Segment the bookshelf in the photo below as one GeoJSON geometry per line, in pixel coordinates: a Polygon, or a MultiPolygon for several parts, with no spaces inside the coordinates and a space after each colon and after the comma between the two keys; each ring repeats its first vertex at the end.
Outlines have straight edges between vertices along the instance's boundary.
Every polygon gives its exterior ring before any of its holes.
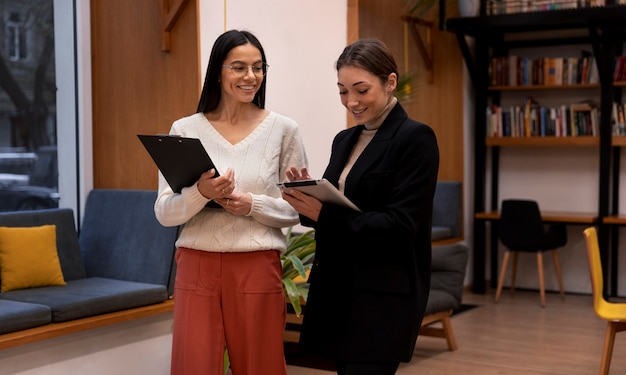
{"type": "Polygon", "coordinates": [[[468,69],[475,95],[473,124],[474,162],[474,209],[473,232],[473,292],[484,293],[486,289],[487,222],[491,224],[490,246],[490,280],[493,288],[498,278],[497,225],[499,217],[497,210],[499,206],[500,152],[504,147],[591,148],[598,154],[597,204],[595,212],[586,213],[574,212],[544,213],[544,220],[575,224],[598,225],[601,248],[605,273],[612,276],[605,290],[614,294],[617,283],[617,232],[609,227],[626,224],[626,216],[618,215],[619,169],[620,148],[626,146],[626,137],[613,137],[611,122],[613,101],[621,102],[621,92],[626,83],[613,80],[616,57],[622,55],[623,45],[626,40],[626,7],[610,1],[604,6],[492,15],[487,15],[490,2],[482,0],[480,16],[451,18],[446,23],[447,30],[454,33],[468,69]],[[558,98],[572,92],[583,92],[598,98],[598,127],[596,136],[560,136],[496,137],[487,135],[488,107],[501,103],[507,96],[518,92],[532,93],[539,92],[558,98]],[[597,63],[598,83],[504,85],[500,82],[495,86],[491,69],[494,57],[506,57],[520,49],[548,49],[561,46],[572,46],[576,48],[581,45],[588,46],[597,63]]]}

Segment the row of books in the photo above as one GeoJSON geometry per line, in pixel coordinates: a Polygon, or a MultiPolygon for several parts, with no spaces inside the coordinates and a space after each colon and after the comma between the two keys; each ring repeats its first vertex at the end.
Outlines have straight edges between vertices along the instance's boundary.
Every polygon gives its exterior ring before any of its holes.
{"type": "Polygon", "coordinates": [[[588,102],[584,102],[561,106],[552,108],[538,105],[532,98],[526,98],[524,105],[516,105],[505,108],[495,105],[487,107],[487,137],[550,137],[597,136],[600,122],[598,107],[588,102]]]}
{"type": "Polygon", "coordinates": [[[563,9],[571,9],[602,6],[618,4],[626,4],[626,0],[487,0],[487,15],[497,15],[529,12],[558,10],[563,9]]]}
{"type": "Polygon", "coordinates": [[[596,59],[589,52],[585,52],[579,57],[560,57],[552,58],[546,57],[533,59],[512,55],[501,57],[493,57],[490,66],[491,85],[498,86],[541,85],[560,85],[590,83],[599,83],[599,77],[596,59]]]}

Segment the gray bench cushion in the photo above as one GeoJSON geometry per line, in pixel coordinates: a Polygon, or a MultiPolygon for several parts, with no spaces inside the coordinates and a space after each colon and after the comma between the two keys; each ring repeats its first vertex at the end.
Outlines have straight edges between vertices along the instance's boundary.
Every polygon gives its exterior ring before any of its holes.
{"type": "Polygon", "coordinates": [[[436,187],[433,203],[433,213],[432,220],[433,232],[432,239],[435,240],[445,238],[458,237],[463,234],[462,222],[462,213],[463,209],[462,202],[462,186],[460,181],[438,181],[436,187]],[[440,230],[447,227],[450,232],[446,237],[441,237],[445,235],[443,232],[435,233],[440,230]]]}
{"type": "Polygon", "coordinates": [[[163,227],[157,220],[154,213],[154,205],[157,195],[156,191],[142,190],[120,190],[94,189],[89,193],[79,239],[80,248],[88,277],[100,277],[164,285],[168,287],[170,294],[173,294],[173,277],[175,248],[174,244],[177,237],[178,227],[163,227]]]}
{"type": "Polygon", "coordinates": [[[443,312],[457,308],[462,304],[457,300],[450,294],[441,290],[431,289],[429,293],[429,297],[427,303],[425,314],[426,315],[443,312]]]}
{"type": "Polygon", "coordinates": [[[3,334],[20,330],[41,326],[51,322],[51,309],[47,306],[36,304],[26,303],[4,300],[0,300],[0,334],[3,334]]]}
{"type": "Polygon", "coordinates": [[[76,230],[73,211],[67,208],[61,208],[59,209],[54,209],[0,213],[0,226],[13,227],[30,227],[51,224],[56,225],[56,232],[57,250],[63,275],[66,281],[78,279],[86,277],[86,273],[81,256],[76,230]]]}
{"type": "Polygon", "coordinates": [[[432,226],[431,239],[431,241],[433,241],[450,238],[454,237],[452,234],[452,229],[448,227],[444,227],[432,226]]]}
{"type": "Polygon", "coordinates": [[[162,302],[168,298],[167,288],[163,285],[152,284],[118,280],[95,277],[69,281],[66,286],[60,286],[25,289],[0,293],[0,298],[8,300],[42,304],[48,306],[52,312],[52,322],[60,322],[142,306],[162,302]]]}
{"type": "Polygon", "coordinates": [[[468,260],[468,250],[467,246],[461,243],[454,243],[445,245],[433,246],[432,251],[431,282],[429,298],[427,303],[426,314],[444,311],[460,307],[462,300],[462,295],[464,284],[465,273],[468,260]]]}

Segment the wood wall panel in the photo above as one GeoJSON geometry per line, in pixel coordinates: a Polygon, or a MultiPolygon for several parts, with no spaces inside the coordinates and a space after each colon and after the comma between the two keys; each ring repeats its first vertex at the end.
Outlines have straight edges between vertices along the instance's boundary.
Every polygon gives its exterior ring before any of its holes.
{"type": "Polygon", "coordinates": [[[94,188],[157,189],[157,169],[135,134],[168,133],[173,120],[195,112],[200,92],[196,0],[189,1],[171,33],[171,51],[162,52],[163,21],[162,1],[152,0],[91,0],[93,109],[93,154],[94,188]]]}
{"type": "MultiPolygon", "coordinates": [[[[92,19],[94,188],[156,189],[156,168],[136,137],[138,133],[166,133],[175,119],[195,112],[201,83],[198,52],[197,17],[196,0],[189,1],[171,34],[171,52],[162,52],[162,27],[161,0],[91,0],[92,19]]],[[[425,68],[414,41],[409,33],[408,55],[405,55],[405,30],[401,17],[404,11],[404,0],[347,0],[348,14],[347,42],[364,37],[376,37],[388,44],[395,54],[401,72],[407,70],[416,74],[411,101],[404,105],[410,116],[433,127],[438,137],[441,159],[439,180],[463,180],[463,146],[462,59],[453,34],[435,29],[432,36],[434,44],[434,79],[432,83],[427,82],[425,68]],[[408,58],[408,69],[404,64],[408,58]]],[[[434,13],[425,17],[434,19],[434,13]]]]}
{"type": "MultiPolygon", "coordinates": [[[[406,2],[402,0],[358,0],[358,10],[348,7],[348,20],[354,17],[354,11],[358,12],[358,22],[348,22],[348,27],[358,27],[358,32],[348,29],[348,35],[357,38],[375,37],[385,42],[394,53],[401,73],[407,71],[414,73],[415,78],[411,85],[413,93],[408,103],[402,103],[412,118],[430,125],[437,134],[440,151],[440,159],[439,180],[463,180],[464,173],[463,146],[463,61],[454,34],[434,28],[432,35],[434,45],[433,58],[434,62],[433,83],[428,82],[425,66],[412,36],[408,32],[408,54],[405,54],[405,32],[404,23],[401,18],[404,13],[406,2]],[[408,68],[404,61],[408,60],[408,68]]],[[[435,21],[436,12],[432,11],[423,17],[435,21]]],[[[451,9],[451,15],[457,10],[451,9]]]]}

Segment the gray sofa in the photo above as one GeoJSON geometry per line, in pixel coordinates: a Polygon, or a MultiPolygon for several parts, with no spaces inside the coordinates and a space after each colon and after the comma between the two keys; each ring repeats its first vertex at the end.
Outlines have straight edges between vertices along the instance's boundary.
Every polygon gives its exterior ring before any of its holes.
{"type": "Polygon", "coordinates": [[[156,197],[156,191],[136,190],[115,190],[97,189],[90,192],[86,205],[84,218],[78,235],[73,210],[63,208],[29,211],[0,213],[0,226],[11,227],[27,227],[48,224],[56,225],[57,250],[62,272],[67,285],[20,289],[0,293],[0,334],[21,330],[56,322],[61,322],[158,303],[166,300],[173,294],[173,284],[175,244],[178,233],[178,227],[163,227],[155,219],[153,207],[156,197]]]}

